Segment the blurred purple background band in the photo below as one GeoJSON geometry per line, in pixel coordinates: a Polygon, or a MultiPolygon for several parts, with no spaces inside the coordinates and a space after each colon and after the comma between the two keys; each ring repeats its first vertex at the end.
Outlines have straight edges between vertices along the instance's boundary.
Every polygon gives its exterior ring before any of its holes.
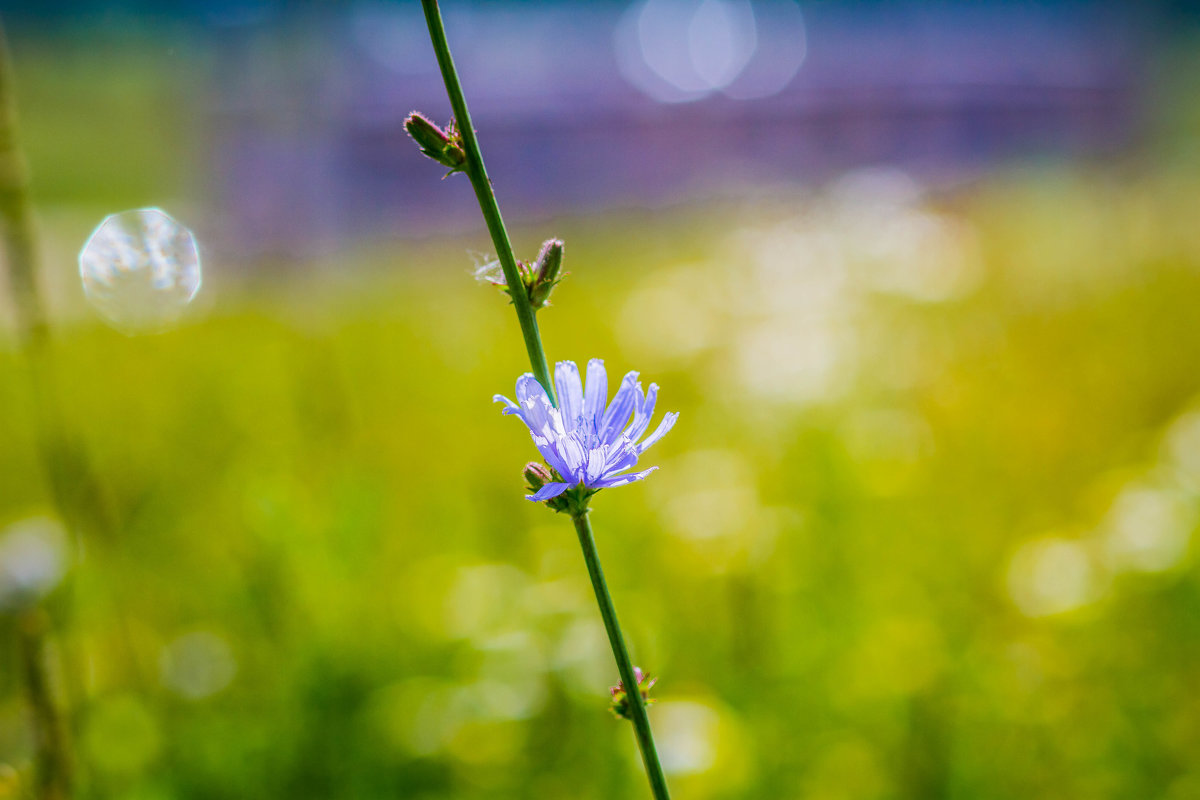
{"type": "MultiPolygon", "coordinates": [[[[443,6],[458,65],[506,213],[513,219],[708,196],[739,186],[820,181],[863,164],[899,164],[927,181],[962,179],[1003,159],[1112,154],[1137,143],[1143,119],[1147,61],[1176,9],[1146,4],[1084,3],[797,3],[792,0],[639,0],[589,3],[444,2],[443,6]]],[[[360,237],[453,229],[476,224],[466,181],[429,182],[430,166],[405,141],[402,119],[415,108],[443,121],[450,114],[417,3],[362,2],[333,6],[260,3],[187,4],[158,11],[161,21],[194,25],[211,67],[199,113],[207,119],[209,195],[233,248],[243,255],[291,253],[360,237]]],[[[37,6],[25,3],[25,23],[37,6]]]]}

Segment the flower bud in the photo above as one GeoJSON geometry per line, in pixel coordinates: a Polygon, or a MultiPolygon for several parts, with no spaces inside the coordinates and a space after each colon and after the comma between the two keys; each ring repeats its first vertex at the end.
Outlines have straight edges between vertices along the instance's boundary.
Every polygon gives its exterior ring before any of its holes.
{"type": "Polygon", "coordinates": [[[536,261],[530,269],[530,275],[527,285],[531,304],[535,310],[539,309],[549,304],[549,298],[553,288],[563,279],[560,275],[564,246],[560,239],[550,239],[543,244],[536,261]]]}
{"type": "Polygon", "coordinates": [[[539,282],[552,282],[556,280],[561,266],[564,245],[562,241],[557,239],[546,240],[543,245],[535,263],[535,275],[539,282]]]}
{"type": "Polygon", "coordinates": [[[546,465],[536,462],[528,462],[523,469],[523,474],[527,483],[531,493],[535,493],[544,486],[549,483],[554,482],[555,478],[552,471],[546,465]]]}
{"type": "MultiPolygon", "coordinates": [[[[626,719],[631,719],[631,713],[629,701],[625,691],[623,681],[619,681],[617,685],[610,687],[612,702],[610,708],[616,716],[626,719]]],[[[651,678],[638,667],[634,666],[634,671],[638,686],[644,705],[651,705],[656,701],[649,697],[649,691],[655,684],[658,678],[651,678]]]]}
{"type": "MultiPolygon", "coordinates": [[[[557,471],[539,462],[528,462],[523,469],[523,474],[527,483],[529,495],[534,495],[547,484],[563,482],[563,478],[557,471]]],[[[582,510],[586,510],[586,499],[592,494],[580,486],[580,490],[572,490],[544,501],[545,505],[556,512],[569,512],[573,510],[573,504],[578,504],[580,497],[585,504],[582,510]]]]}
{"type": "Polygon", "coordinates": [[[405,119],[405,128],[410,137],[416,142],[424,155],[451,169],[451,174],[464,168],[466,161],[466,156],[461,146],[461,139],[454,121],[452,119],[444,131],[422,114],[414,111],[405,119]]]}
{"type": "MultiPolygon", "coordinates": [[[[519,282],[533,310],[536,311],[549,304],[549,298],[553,288],[569,274],[561,271],[564,245],[560,239],[552,239],[544,242],[536,260],[531,263],[516,260],[516,268],[519,282]]],[[[496,285],[506,294],[512,295],[512,290],[502,278],[498,260],[476,267],[475,273],[476,279],[496,285]]]]}

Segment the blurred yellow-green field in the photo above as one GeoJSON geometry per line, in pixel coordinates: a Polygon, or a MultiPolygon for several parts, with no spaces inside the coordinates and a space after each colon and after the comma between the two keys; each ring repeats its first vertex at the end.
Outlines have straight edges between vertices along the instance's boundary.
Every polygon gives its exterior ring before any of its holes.
{"type": "MultiPolygon", "coordinates": [[[[637,662],[659,678],[651,718],[675,797],[688,798],[1054,798],[1191,798],[1200,796],[1200,579],[1192,541],[1200,515],[1200,156],[1186,110],[1176,109],[1151,147],[1107,160],[1005,164],[969,181],[929,188],[894,167],[859,168],[809,186],[755,187],[708,200],[519,222],[512,233],[520,255],[554,234],[566,240],[568,278],[540,318],[550,360],[605,358],[611,375],[634,369],[661,386],[659,408],[682,413],[675,430],[644,457],[660,471],[592,502],[601,556],[637,662]]],[[[527,368],[516,322],[502,294],[472,279],[472,252],[492,249],[482,228],[350,244],[294,262],[212,264],[190,316],[164,334],[127,337],[103,325],[83,303],[74,254],[102,215],[128,206],[190,202],[162,130],[128,147],[164,170],[110,185],[94,177],[114,165],[85,158],[45,91],[79,92],[78,74],[29,45],[17,50],[25,123],[54,328],[50,357],[64,424],[94,469],[113,531],[78,542],[65,583],[49,600],[54,687],[69,707],[81,796],[153,800],[208,798],[636,798],[646,791],[629,726],[606,711],[616,673],[569,519],[522,500],[521,465],[537,455],[523,427],[490,401],[527,368]]],[[[57,516],[40,461],[28,368],[10,337],[0,355],[0,520],[10,537],[57,516]]],[[[0,797],[33,798],[33,741],[17,647],[17,616],[0,612],[0,797]]],[[[129,128],[103,113],[104,79],[78,110],[111,143],[129,128]]],[[[162,95],[143,88],[132,118],[150,120],[162,95]]],[[[126,64],[109,75],[157,79],[142,66],[126,64]]]]}

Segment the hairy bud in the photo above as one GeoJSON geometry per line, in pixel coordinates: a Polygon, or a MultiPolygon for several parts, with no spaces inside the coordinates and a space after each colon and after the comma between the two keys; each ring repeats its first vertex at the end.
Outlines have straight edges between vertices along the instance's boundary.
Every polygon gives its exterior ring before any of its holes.
{"type": "Polygon", "coordinates": [[[535,493],[547,484],[555,481],[556,479],[551,469],[539,462],[528,462],[523,469],[523,474],[527,483],[530,492],[535,493]]]}
{"type": "Polygon", "coordinates": [[[562,279],[560,275],[564,246],[560,239],[551,239],[544,243],[534,264],[530,269],[528,288],[530,302],[535,310],[549,304],[549,298],[553,289],[562,279]]]}
{"type": "Polygon", "coordinates": [[[405,119],[405,128],[408,134],[417,144],[423,154],[441,164],[450,168],[448,175],[463,170],[466,164],[466,155],[461,145],[461,137],[453,119],[443,130],[422,114],[414,111],[405,119]]]}

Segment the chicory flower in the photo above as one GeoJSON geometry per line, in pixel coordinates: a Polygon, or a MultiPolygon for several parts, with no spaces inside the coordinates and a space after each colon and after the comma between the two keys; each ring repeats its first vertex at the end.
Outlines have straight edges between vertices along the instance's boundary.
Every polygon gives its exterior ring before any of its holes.
{"type": "Polygon", "coordinates": [[[670,430],[679,415],[676,411],[667,413],[653,432],[639,443],[649,426],[657,398],[658,386],[652,383],[644,395],[636,372],[626,373],[611,403],[607,402],[607,375],[602,359],[592,359],[587,366],[586,393],[576,364],[571,361],[557,362],[555,370],[555,387],[560,406],[555,408],[543,388],[530,372],[523,375],[516,382],[516,403],[501,395],[494,395],[494,401],[505,403],[504,414],[516,414],[528,427],[536,447],[560,479],[545,484],[527,499],[537,502],[549,501],[576,486],[592,491],[624,485],[644,478],[658,467],[630,473],[641,454],[670,430]]]}

